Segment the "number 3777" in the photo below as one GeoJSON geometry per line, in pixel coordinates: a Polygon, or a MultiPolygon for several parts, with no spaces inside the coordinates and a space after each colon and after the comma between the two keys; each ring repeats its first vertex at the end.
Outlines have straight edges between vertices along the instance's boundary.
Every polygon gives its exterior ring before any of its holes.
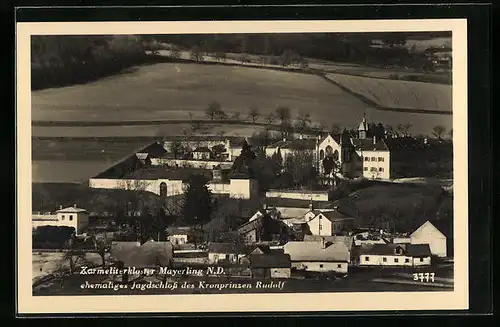
{"type": "Polygon", "coordinates": [[[434,282],[435,280],[435,273],[414,273],[413,275],[413,279],[414,281],[427,282],[434,282]]]}

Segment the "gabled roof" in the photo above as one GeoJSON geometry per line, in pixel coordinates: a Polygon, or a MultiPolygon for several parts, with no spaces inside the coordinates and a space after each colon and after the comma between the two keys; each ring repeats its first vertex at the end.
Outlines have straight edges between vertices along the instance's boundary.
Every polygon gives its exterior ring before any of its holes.
{"type": "Polygon", "coordinates": [[[335,210],[330,210],[332,211],[324,211],[319,213],[315,218],[319,216],[320,214],[332,222],[345,220],[347,219],[349,220],[354,219],[356,219],[352,217],[335,210]]]}
{"type": "Polygon", "coordinates": [[[326,242],[337,243],[341,243],[345,245],[349,251],[353,246],[354,242],[354,238],[351,236],[329,236],[311,235],[306,234],[304,237],[303,241],[306,242],[322,242],[323,239],[326,242]]]}
{"type": "Polygon", "coordinates": [[[322,242],[295,242],[289,242],[284,245],[284,252],[290,255],[292,261],[312,261],[335,262],[348,262],[349,258],[349,253],[344,244],[327,244],[326,248],[322,249],[322,242]]]}
{"type": "Polygon", "coordinates": [[[415,257],[426,257],[431,256],[431,252],[429,244],[408,244],[406,247],[406,253],[408,256],[415,257]]]}
{"type": "Polygon", "coordinates": [[[211,150],[207,147],[200,147],[196,148],[193,152],[210,152],[211,154],[211,150]]]}
{"type": "Polygon", "coordinates": [[[416,233],[421,231],[425,228],[433,228],[437,230],[443,237],[446,237],[446,235],[440,230],[431,222],[430,221],[426,221],[418,228],[412,233],[411,232],[410,237],[413,237],[416,233]]]}
{"type": "Polygon", "coordinates": [[[74,207],[69,207],[57,210],[56,213],[86,213],[87,211],[87,210],[73,206],[74,207]]]}
{"type": "Polygon", "coordinates": [[[265,254],[255,254],[249,256],[250,264],[250,268],[291,268],[291,259],[289,254],[273,253],[267,253],[265,254]]]}
{"type": "Polygon", "coordinates": [[[351,141],[356,150],[369,151],[389,151],[389,149],[386,144],[384,140],[382,139],[378,140],[374,145],[373,138],[359,139],[361,138],[352,138],[351,141]]]}
{"type": "Polygon", "coordinates": [[[306,138],[304,139],[300,139],[285,141],[282,140],[268,146],[267,148],[277,148],[295,150],[312,150],[316,149],[316,139],[314,138],[306,138]]]}
{"type": "Polygon", "coordinates": [[[390,243],[392,244],[362,244],[358,249],[358,253],[362,255],[397,255],[395,252],[397,248],[401,248],[403,251],[401,255],[405,253],[407,244],[394,244],[390,243]]]}

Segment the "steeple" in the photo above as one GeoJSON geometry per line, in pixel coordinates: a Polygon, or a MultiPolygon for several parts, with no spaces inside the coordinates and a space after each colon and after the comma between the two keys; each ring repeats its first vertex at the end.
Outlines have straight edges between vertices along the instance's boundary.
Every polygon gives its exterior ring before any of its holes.
{"type": "Polygon", "coordinates": [[[360,140],[361,139],[365,139],[367,135],[368,128],[366,120],[366,114],[364,114],[363,119],[358,128],[358,132],[360,140]]]}

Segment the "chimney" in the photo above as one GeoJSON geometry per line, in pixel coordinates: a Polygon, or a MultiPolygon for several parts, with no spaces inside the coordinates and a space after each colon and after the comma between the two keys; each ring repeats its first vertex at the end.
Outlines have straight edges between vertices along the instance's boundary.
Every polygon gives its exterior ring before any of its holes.
{"type": "Polygon", "coordinates": [[[312,199],[311,200],[309,205],[309,209],[312,210],[314,209],[314,207],[312,199]]]}
{"type": "Polygon", "coordinates": [[[333,209],[334,211],[338,212],[338,206],[334,206],[333,209]]]}
{"type": "Polygon", "coordinates": [[[62,210],[63,208],[63,206],[61,205],[59,205],[59,210],[62,210]]]}
{"type": "Polygon", "coordinates": [[[75,208],[77,208],[76,202],[73,206],[75,208]]]}

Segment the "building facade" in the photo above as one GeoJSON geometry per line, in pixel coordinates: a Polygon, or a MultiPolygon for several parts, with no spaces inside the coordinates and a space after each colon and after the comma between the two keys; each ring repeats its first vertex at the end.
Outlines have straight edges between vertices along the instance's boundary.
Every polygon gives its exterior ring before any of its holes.
{"type": "Polygon", "coordinates": [[[431,254],[440,257],[447,257],[447,239],[445,235],[430,222],[426,221],[425,223],[416,230],[410,235],[410,240],[411,244],[428,244],[430,248],[431,254]]]}
{"type": "Polygon", "coordinates": [[[75,205],[72,207],[62,208],[62,207],[53,214],[52,213],[46,214],[32,214],[32,225],[33,229],[43,226],[59,226],[74,227],[76,235],[80,235],[84,233],[88,226],[89,222],[89,214],[87,210],[79,208],[75,205]]]}

